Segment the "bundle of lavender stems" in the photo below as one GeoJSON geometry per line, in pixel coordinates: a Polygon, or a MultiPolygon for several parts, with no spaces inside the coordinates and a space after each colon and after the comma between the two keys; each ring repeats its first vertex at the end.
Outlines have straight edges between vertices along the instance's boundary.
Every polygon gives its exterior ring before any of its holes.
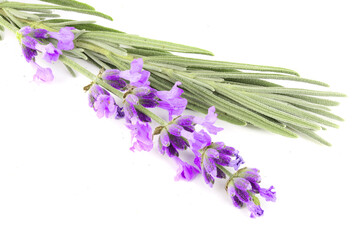
{"type": "Polygon", "coordinates": [[[101,17],[111,20],[111,17],[96,11],[89,5],[71,0],[43,0],[51,4],[32,4],[4,1],[0,2],[0,32],[5,27],[15,33],[20,44],[25,59],[35,70],[34,81],[49,82],[55,78],[50,68],[39,65],[36,60],[40,56],[49,63],[61,61],[73,76],[77,71],[90,79],[91,83],[83,88],[88,92],[89,104],[99,118],[114,118],[124,121],[131,134],[131,151],[152,151],[155,141],[159,151],[177,163],[178,169],[175,179],[191,180],[200,173],[205,181],[211,188],[217,178],[227,179],[225,190],[236,207],[246,206],[254,218],[263,215],[258,196],[262,197],[267,201],[276,201],[276,195],[273,186],[262,188],[259,184],[261,180],[258,169],[254,168],[241,167],[244,163],[239,151],[223,142],[213,142],[211,137],[224,129],[214,125],[218,118],[240,126],[248,124],[288,137],[297,137],[297,134],[305,135],[325,145],[331,145],[314,132],[328,127],[339,127],[330,120],[342,121],[342,118],[330,112],[330,106],[336,106],[338,102],[322,97],[341,97],[346,95],[341,93],[284,87],[277,83],[283,80],[295,81],[323,86],[329,86],[325,83],[300,77],[295,71],[283,68],[198,59],[178,56],[176,52],[209,55],[213,53],[202,49],[130,35],[117,30],[98,25],[93,21],[79,21],[59,18],[52,10],[72,11],[101,17]],[[85,61],[99,67],[99,74],[93,74],[80,64],[85,61]],[[168,111],[168,119],[163,119],[150,110],[160,108],[168,111]],[[182,114],[186,108],[206,114],[202,117],[182,114]],[[183,151],[192,151],[193,159],[182,159],[179,154],[183,151]],[[159,125],[153,130],[149,122],[155,122],[159,125]]]}

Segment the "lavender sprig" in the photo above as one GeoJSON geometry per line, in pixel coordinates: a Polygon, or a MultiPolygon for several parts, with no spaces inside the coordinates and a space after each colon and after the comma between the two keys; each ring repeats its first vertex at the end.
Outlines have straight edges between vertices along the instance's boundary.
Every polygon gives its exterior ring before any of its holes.
{"type": "MultiPolygon", "coordinates": [[[[160,152],[167,155],[177,163],[178,168],[175,180],[184,180],[189,181],[201,173],[206,183],[212,188],[216,178],[229,178],[225,188],[237,208],[246,205],[250,212],[252,218],[263,215],[263,211],[260,206],[260,201],[255,194],[259,194],[268,201],[276,201],[276,196],[272,185],[269,189],[259,188],[260,177],[257,169],[239,168],[244,162],[238,151],[222,142],[212,142],[210,134],[216,134],[224,129],[215,126],[217,115],[214,107],[210,107],[205,118],[188,115],[181,115],[185,108],[181,96],[183,90],[177,87],[182,84],[178,81],[170,91],[159,92],[151,88],[148,83],[149,74],[142,69],[143,63],[140,58],[132,62],[132,68],[126,72],[114,69],[106,71],[98,78],[68,58],[62,56],[61,60],[67,65],[89,77],[93,85],[89,92],[90,106],[99,113],[99,108],[94,107],[99,100],[102,106],[100,112],[104,109],[124,109],[124,116],[127,126],[131,131],[133,145],[130,150],[149,151],[153,148],[153,135],[159,135],[158,146],[160,152]],[[149,110],[158,106],[162,100],[168,107],[169,121],[165,121],[149,110]],[[195,154],[192,161],[181,159],[179,152],[189,149],[195,154]],[[160,124],[153,133],[149,123],[152,119],[160,124]],[[117,105],[111,94],[119,97],[123,106],[117,105]],[[174,108],[179,115],[173,118],[174,108]],[[233,168],[236,172],[232,173],[226,168],[233,168]],[[196,130],[199,125],[202,130],[196,130]],[[108,101],[103,101],[104,97],[108,101]]],[[[111,117],[116,112],[105,110],[108,114],[98,114],[98,117],[111,117]]]]}

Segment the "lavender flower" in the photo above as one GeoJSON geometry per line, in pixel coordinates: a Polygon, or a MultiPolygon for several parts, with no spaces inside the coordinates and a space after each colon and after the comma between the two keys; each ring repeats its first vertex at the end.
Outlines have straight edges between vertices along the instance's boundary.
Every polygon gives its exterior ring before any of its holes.
{"type": "Polygon", "coordinates": [[[44,82],[49,82],[53,80],[54,78],[53,74],[50,68],[44,68],[40,66],[34,61],[30,61],[30,63],[36,70],[36,72],[34,76],[33,77],[34,80],[40,80],[44,82]]]}
{"type": "Polygon", "coordinates": [[[183,90],[177,87],[182,83],[177,81],[170,91],[158,91],[156,94],[159,99],[161,99],[161,101],[159,101],[159,107],[164,109],[168,111],[169,113],[169,121],[171,121],[173,115],[181,115],[182,113],[185,109],[187,105],[187,100],[184,98],[180,97],[183,92],[183,90]]]}
{"type": "Polygon", "coordinates": [[[266,201],[276,201],[276,192],[272,191],[274,187],[272,186],[268,189],[260,188],[259,184],[261,180],[258,169],[252,168],[242,168],[235,173],[229,181],[226,187],[226,189],[232,200],[235,207],[241,207],[245,204],[251,213],[250,217],[255,218],[263,215],[263,210],[261,209],[259,199],[254,195],[260,193],[260,196],[264,197],[266,201]]]}
{"type": "Polygon", "coordinates": [[[215,123],[217,119],[217,115],[215,112],[215,107],[213,106],[208,109],[208,113],[205,118],[197,117],[194,118],[194,123],[201,125],[206,128],[209,133],[214,134],[216,135],[218,132],[223,130],[223,128],[215,127],[214,124],[215,123]]]}
{"type": "Polygon", "coordinates": [[[134,150],[141,151],[151,151],[153,147],[152,134],[152,130],[150,126],[147,122],[143,122],[139,120],[134,122],[126,124],[126,125],[131,131],[131,141],[134,145],[129,149],[132,151],[136,151],[134,150]]]}
{"type": "Polygon", "coordinates": [[[104,117],[108,118],[114,115],[114,114],[117,110],[117,106],[113,97],[108,92],[97,85],[95,85],[90,89],[89,98],[89,105],[97,112],[97,116],[100,118],[104,117]]]}
{"type": "MultiPolygon", "coordinates": [[[[63,50],[72,50],[74,47],[74,42],[73,44],[74,36],[74,35],[71,30],[73,30],[76,28],[72,27],[64,27],[60,29],[59,32],[49,32],[47,33],[49,37],[53,38],[58,40],[57,47],[58,49],[63,50]]],[[[42,35],[45,36],[46,36],[46,34],[42,35]]]]}
{"type": "Polygon", "coordinates": [[[41,44],[37,43],[35,46],[35,49],[45,54],[44,55],[43,57],[44,59],[45,60],[50,63],[53,62],[57,61],[62,53],[62,51],[54,47],[52,43],[50,43],[46,45],[41,44]]]}
{"type": "Polygon", "coordinates": [[[49,63],[57,61],[62,53],[61,49],[62,50],[70,50],[74,48],[73,39],[74,41],[74,34],[70,31],[75,28],[66,27],[59,30],[59,32],[49,32],[45,29],[34,29],[29,26],[25,26],[18,31],[17,37],[21,43],[22,49],[23,54],[27,62],[31,63],[37,70],[33,78],[46,82],[53,80],[53,76],[52,72],[50,68],[42,68],[35,62],[35,58],[39,52],[44,53],[43,58],[49,63]],[[43,44],[42,39],[48,38],[50,37],[54,38],[58,40],[57,48],[54,47],[52,43],[43,44]]]}
{"type": "Polygon", "coordinates": [[[181,179],[188,181],[192,180],[199,172],[199,170],[193,166],[183,161],[179,158],[175,156],[173,158],[178,165],[178,169],[177,174],[175,177],[176,182],[177,181],[181,179]]]}
{"type": "Polygon", "coordinates": [[[120,78],[120,73],[121,71],[117,69],[107,69],[102,75],[102,80],[103,78],[105,82],[115,88],[121,90],[119,89],[123,89],[126,85],[126,82],[120,78]]]}
{"type": "Polygon", "coordinates": [[[143,60],[144,59],[140,58],[139,59],[135,59],[131,62],[131,66],[130,70],[122,71],[118,75],[123,79],[130,81],[130,85],[137,87],[149,86],[150,84],[149,80],[150,72],[142,69],[143,67],[143,60]]]}

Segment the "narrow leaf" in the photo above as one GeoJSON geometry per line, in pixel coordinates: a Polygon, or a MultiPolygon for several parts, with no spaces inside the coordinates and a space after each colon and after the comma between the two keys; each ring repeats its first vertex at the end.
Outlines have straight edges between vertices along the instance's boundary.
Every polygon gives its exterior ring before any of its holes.
{"type": "Polygon", "coordinates": [[[39,1],[51,3],[58,5],[77,8],[81,9],[94,10],[96,10],[93,7],[87,4],[73,0],[41,0],[39,1]]]}

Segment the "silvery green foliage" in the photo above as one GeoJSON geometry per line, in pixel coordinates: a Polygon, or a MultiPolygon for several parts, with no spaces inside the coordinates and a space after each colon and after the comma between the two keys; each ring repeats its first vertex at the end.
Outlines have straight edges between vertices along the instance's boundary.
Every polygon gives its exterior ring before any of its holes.
{"type": "Polygon", "coordinates": [[[327,97],[342,97],[346,95],[335,92],[288,88],[282,85],[283,80],[294,81],[328,87],[327,83],[300,77],[298,73],[292,70],[284,68],[237,63],[182,57],[176,55],[177,52],[207,55],[213,55],[210,51],[198,48],[127,34],[118,30],[98,25],[91,21],[74,21],[70,19],[57,19],[58,15],[52,13],[52,10],[70,11],[97,16],[111,20],[110,16],[96,11],[89,5],[73,0],[42,0],[51,4],[32,4],[12,2],[0,2],[0,7],[3,11],[0,23],[14,31],[24,26],[26,20],[39,28],[56,31],[65,26],[77,28],[75,35],[76,41],[74,50],[64,52],[64,55],[85,60],[101,68],[107,69],[116,68],[122,70],[128,69],[132,60],[136,58],[144,58],[144,69],[151,72],[150,82],[152,87],[158,90],[170,90],[176,81],[182,82],[183,95],[188,101],[187,108],[205,113],[210,106],[216,106],[219,118],[238,125],[244,125],[249,124],[288,137],[297,137],[297,134],[305,135],[326,145],[331,145],[316,134],[317,131],[324,130],[328,127],[339,127],[331,120],[343,121],[342,118],[330,112],[330,108],[339,104],[327,97]]]}

